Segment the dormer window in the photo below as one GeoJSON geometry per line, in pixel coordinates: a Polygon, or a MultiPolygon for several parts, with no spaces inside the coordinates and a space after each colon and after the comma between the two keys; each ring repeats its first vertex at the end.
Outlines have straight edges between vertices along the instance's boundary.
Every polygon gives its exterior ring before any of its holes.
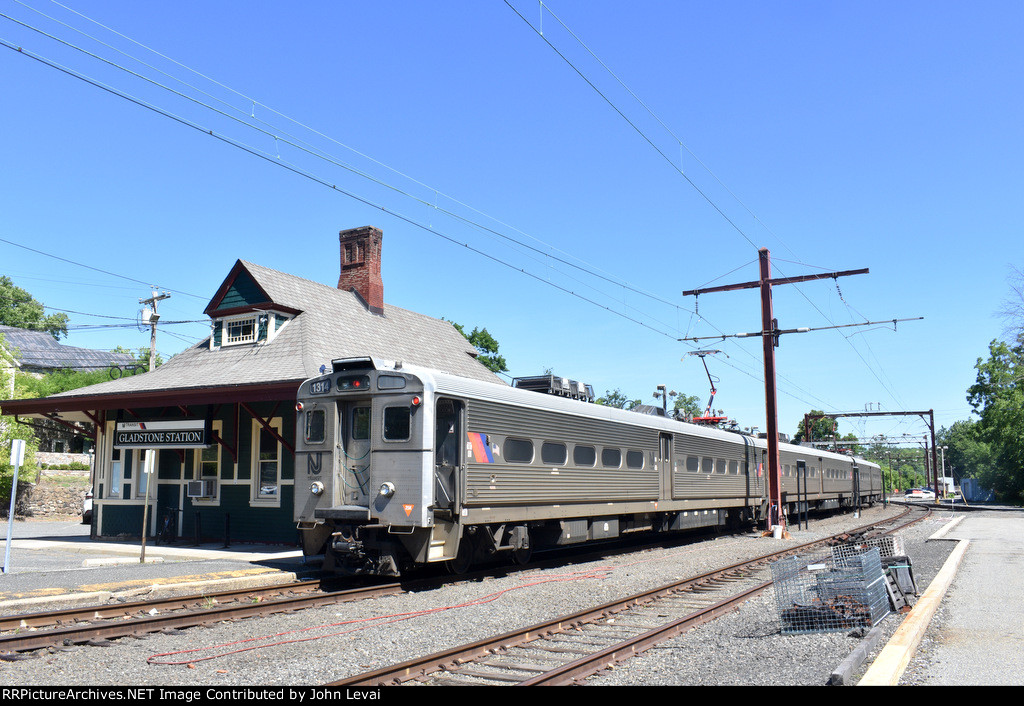
{"type": "Polygon", "coordinates": [[[228,319],[224,321],[225,335],[223,343],[224,346],[249,343],[253,343],[257,341],[258,325],[256,314],[250,316],[228,319]]]}
{"type": "Polygon", "coordinates": [[[266,344],[273,340],[292,318],[278,312],[261,310],[257,312],[252,312],[216,319],[212,323],[212,334],[210,340],[210,349],[214,350],[223,347],[251,344],[266,344]]]}

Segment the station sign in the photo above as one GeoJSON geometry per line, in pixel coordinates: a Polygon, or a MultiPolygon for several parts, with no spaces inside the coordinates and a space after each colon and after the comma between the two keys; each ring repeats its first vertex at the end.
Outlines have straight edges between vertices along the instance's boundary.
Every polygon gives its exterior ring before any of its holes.
{"type": "Polygon", "coordinates": [[[119,449],[191,449],[204,448],[212,444],[212,423],[208,420],[196,419],[194,420],[171,420],[120,422],[116,424],[113,447],[119,449]]]}

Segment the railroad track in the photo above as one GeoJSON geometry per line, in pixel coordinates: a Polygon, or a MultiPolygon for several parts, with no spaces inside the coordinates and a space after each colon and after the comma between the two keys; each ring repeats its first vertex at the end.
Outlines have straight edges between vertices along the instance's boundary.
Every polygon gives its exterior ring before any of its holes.
{"type": "MultiPolygon", "coordinates": [[[[395,685],[410,682],[427,685],[564,685],[578,682],[736,608],[771,586],[770,565],[778,559],[840,542],[878,526],[874,525],[766,555],[529,627],[340,680],[328,686],[348,687],[395,685]]],[[[886,534],[924,519],[925,514],[911,522],[877,534],[886,534]]],[[[912,511],[910,507],[888,522],[895,523],[912,511]]]]}
{"type": "MultiPolygon", "coordinates": [[[[107,640],[150,633],[170,632],[190,627],[389,595],[436,584],[436,580],[429,579],[421,582],[393,583],[339,590],[324,590],[320,580],[287,583],[279,585],[129,603],[108,604],[0,617],[0,659],[13,660],[39,649],[82,644],[103,644],[107,640]]],[[[713,587],[750,585],[748,598],[766,588],[755,570],[737,565],[681,582],[674,591],[664,588],[654,592],[676,592],[675,604],[680,607],[685,599],[703,602],[702,611],[708,619],[730,608],[726,605],[706,605],[714,594],[708,593],[713,587]]],[[[344,680],[343,684],[395,683],[414,678],[503,649],[495,646],[532,638],[528,632],[526,638],[508,635],[457,651],[434,656],[435,667],[407,665],[405,676],[388,676],[382,671],[374,681],[344,680]]],[[[603,620],[605,625],[603,642],[595,636],[596,646],[607,643],[612,630],[626,630],[627,621],[619,615],[622,609],[609,604],[533,628],[534,635],[580,630],[586,625],[589,631],[598,631],[603,620]]],[[[636,605],[652,600],[645,594],[631,598],[636,605]]],[[[637,632],[636,622],[630,630],[637,632]]]]}
{"type": "Polygon", "coordinates": [[[50,647],[78,644],[96,644],[100,641],[123,637],[170,631],[224,621],[297,610],[313,606],[359,600],[402,592],[408,589],[396,583],[338,590],[324,590],[320,581],[315,580],[181,597],[119,604],[109,604],[2,617],[0,623],[0,659],[15,659],[27,652],[50,647]]]}

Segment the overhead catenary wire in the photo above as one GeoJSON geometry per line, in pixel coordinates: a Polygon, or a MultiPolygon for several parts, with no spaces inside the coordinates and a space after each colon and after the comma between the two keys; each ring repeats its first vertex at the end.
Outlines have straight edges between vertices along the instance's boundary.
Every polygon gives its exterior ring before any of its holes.
{"type": "MultiPolygon", "coordinates": [[[[434,201],[419,197],[340,161],[330,155],[287,133],[263,129],[242,118],[232,115],[178,91],[38,28],[0,12],[0,16],[115,68],[203,107],[310,155],[319,158],[450,217],[464,222],[485,232],[626,290],[679,309],[683,307],[628,283],[598,271],[591,265],[584,267],[561,257],[556,256],[440,206],[434,201]]],[[[440,196],[513,230],[555,251],[564,252],[500,221],[444,193],[295,120],[249,97],[127,37],[97,22],[100,26],[251,102],[253,106],[258,105],[381,166],[440,196]]],[[[90,35],[27,5],[19,0],[15,0],[19,4],[150,68],[243,114],[239,109],[182,80],[172,76],[90,35]]],[[[253,113],[249,116],[265,126],[270,124],[257,118],[253,113]]],[[[69,8],[65,8],[85,18],[89,18],[69,8]]]]}
{"type": "Polygon", "coordinates": [[[74,70],[51,61],[33,52],[13,45],[4,39],[0,39],[0,44],[42,63],[157,113],[264,160],[273,163],[366,205],[459,246],[501,265],[607,311],[669,338],[673,338],[672,334],[618,311],[495,256],[467,243],[463,242],[436,229],[379,203],[358,195],[304,169],[212,130],[183,117],[169,112],[157,106],[86,76],[74,70]]]}
{"type": "MultiPolygon", "coordinates": [[[[561,51],[555,46],[539,27],[535,26],[507,0],[503,1],[518,16],[568,65],[634,130],[698,192],[749,244],[754,245],[750,237],[702,190],[684,173],[681,163],[677,169],[671,158],[632,120],[589,78],[561,51]]],[[[541,0],[539,0],[541,19],[545,10],[565,29],[567,33],[585,49],[617,83],[677,141],[681,148],[685,149],[765,230],[774,236],[790,253],[794,251],[778,235],[771,231],[764,222],[695,155],[672,130],[606,63],[541,0]]],[[[848,337],[844,338],[868,370],[895,401],[900,402],[891,382],[883,380],[848,337]]],[[[830,324],[834,322],[797,286],[799,292],[830,324]]]]}
{"type": "MultiPolygon", "coordinates": [[[[237,147],[239,147],[270,161],[277,163],[293,171],[297,171],[310,178],[314,178],[323,184],[341,192],[346,195],[361,201],[366,204],[375,208],[378,208],[387,213],[419,227],[427,230],[434,234],[447,239],[454,243],[468,248],[475,253],[480,254],[526,275],[555,287],[560,290],[573,296],[595,305],[635,323],[637,323],[661,334],[671,337],[673,336],[664,329],[671,328],[663,323],[661,328],[656,327],[649,324],[637,317],[624,314],[608,306],[596,301],[592,298],[583,296],[574,290],[553,283],[545,278],[530,272],[498,257],[494,256],[468,244],[459,241],[438,230],[402,215],[393,210],[383,206],[361,198],[345,190],[340,189],[325,179],[319,178],[313,175],[306,170],[302,170],[295,165],[292,165],[279,158],[281,154],[271,155],[264,151],[253,148],[215,133],[209,130],[209,134],[215,138],[227,141],[237,147]]],[[[418,199],[410,193],[409,197],[438,210],[448,216],[461,220],[469,225],[479,228],[504,238],[504,234],[499,234],[495,230],[454,213],[447,209],[436,209],[436,204],[432,204],[422,199],[418,199]]],[[[650,296],[649,294],[638,289],[611,279],[607,279],[607,281],[619,287],[625,287],[628,291],[632,291],[645,296],[650,296]]],[[[687,310],[663,299],[656,297],[652,297],[657,301],[674,307],[678,310],[687,310]]],[[[275,141],[279,140],[279,135],[262,129],[263,134],[274,136],[275,141]]],[[[171,117],[177,120],[181,119],[177,116],[175,116],[169,112],[166,112],[167,117],[171,117]]],[[[546,257],[551,257],[548,253],[543,253],[537,249],[533,250],[539,254],[543,254],[546,257]]],[[[204,129],[193,121],[191,125],[197,129],[204,129]]],[[[526,244],[516,241],[516,244],[522,247],[531,247],[526,244]]],[[[328,160],[333,164],[347,168],[347,165],[343,165],[339,163],[328,160]]],[[[256,129],[261,129],[252,125],[246,121],[241,121],[245,124],[256,129]]],[[[563,260],[559,259],[560,262],[575,267],[575,265],[563,260]]],[[[310,152],[310,153],[324,160],[323,156],[310,152]]],[[[586,270],[587,274],[594,275],[594,271],[586,270]]],[[[200,105],[215,110],[204,104],[199,102],[200,105]]],[[[628,307],[635,311],[640,311],[634,307],[628,307]]],[[[374,180],[375,183],[382,184],[379,180],[374,180]]],[[[389,185],[383,184],[388,188],[393,188],[389,185]]],[[[705,319],[705,323],[712,323],[705,319]]],[[[121,96],[127,98],[127,94],[121,96]]],[[[357,170],[356,173],[362,176],[357,170]]],[[[399,190],[399,193],[406,193],[399,190]]],[[[99,87],[104,88],[101,84],[99,87]]],[[[157,112],[161,112],[158,108],[157,112]]],[[[288,141],[290,145],[292,141],[288,141]]],[[[298,147],[297,143],[294,146],[298,147]]]]}
{"type": "MultiPolygon", "coordinates": [[[[572,290],[557,284],[484,251],[454,238],[416,220],[341,188],[325,179],[282,159],[277,155],[272,155],[228,137],[186,118],[174,114],[148,102],[50,60],[26,49],[14,46],[5,40],[0,40],[7,47],[44,64],[138,105],[146,108],[279,166],[299,174],[374,208],[378,208],[386,213],[491,260],[559,290],[671,339],[678,338],[671,333],[657,328],[635,317],[625,314],[572,290]]],[[[741,371],[753,379],[759,378],[746,371],[741,371]]],[[[26,247],[16,243],[11,243],[20,247],[26,247]]]]}

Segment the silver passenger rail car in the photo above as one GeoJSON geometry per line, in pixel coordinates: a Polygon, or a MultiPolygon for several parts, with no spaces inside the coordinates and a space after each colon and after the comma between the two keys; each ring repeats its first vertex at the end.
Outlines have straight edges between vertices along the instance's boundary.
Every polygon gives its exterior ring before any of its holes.
{"type": "MultiPolygon", "coordinates": [[[[444,562],[458,572],[467,569],[476,559],[504,552],[519,563],[528,561],[533,551],[642,531],[671,531],[763,519],[766,512],[766,442],[762,439],[588,403],[587,397],[547,394],[369,358],[334,360],[331,372],[303,382],[297,396],[295,516],[307,555],[325,554],[324,568],[344,574],[399,575],[414,566],[444,562]]],[[[854,504],[872,497],[873,479],[855,499],[851,483],[823,475],[824,464],[847,471],[871,466],[847,456],[782,444],[780,454],[795,464],[798,457],[814,468],[814,476],[800,486],[800,502],[813,509],[854,504]]],[[[783,479],[786,509],[797,510],[796,476],[783,479]]]]}

